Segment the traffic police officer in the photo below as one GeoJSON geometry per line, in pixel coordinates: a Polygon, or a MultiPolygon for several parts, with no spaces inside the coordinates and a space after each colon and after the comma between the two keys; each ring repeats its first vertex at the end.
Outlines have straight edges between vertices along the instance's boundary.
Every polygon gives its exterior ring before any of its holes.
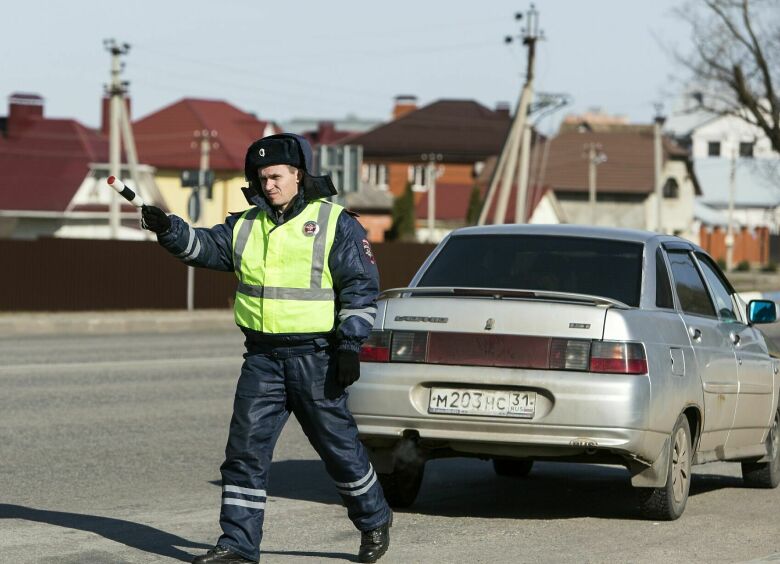
{"type": "Polygon", "coordinates": [[[330,178],[311,176],[312,152],[306,139],[289,133],[264,137],[248,147],[244,171],[250,187],[243,189],[251,208],[210,229],[192,227],[175,215],[169,216],[154,206],[143,206],[142,226],[157,233],[159,244],[189,265],[234,272],[239,279],[234,308],[235,320],[244,333],[246,352],[236,391],[222,477],[221,535],[214,549],[192,561],[199,564],[258,562],[268,479],[274,445],[292,410],[333,480],[354,525],[362,532],[358,561],[374,562],[387,551],[392,515],[347,406],[346,387],[359,378],[359,348],[371,330],[376,313],[379,275],[363,228],[347,210],[324,199],[336,193],[330,178]]]}

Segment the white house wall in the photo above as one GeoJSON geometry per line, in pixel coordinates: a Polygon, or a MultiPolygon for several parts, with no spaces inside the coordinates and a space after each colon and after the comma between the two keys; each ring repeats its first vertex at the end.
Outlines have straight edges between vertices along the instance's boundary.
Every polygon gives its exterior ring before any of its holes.
{"type": "Polygon", "coordinates": [[[552,191],[548,191],[539,202],[529,219],[529,224],[558,224],[562,222],[562,218],[559,217],[554,203],[552,200],[554,196],[552,191]]]}
{"type": "Polygon", "coordinates": [[[606,226],[639,229],[647,229],[644,205],[642,201],[597,201],[596,208],[596,219],[593,223],[590,205],[587,199],[568,199],[562,194],[557,194],[558,201],[563,212],[569,223],[576,224],[606,226]]]}
{"type": "Polygon", "coordinates": [[[692,142],[692,155],[694,159],[708,157],[708,142],[721,142],[720,158],[730,158],[734,156],[739,156],[739,142],[755,142],[754,151],[754,158],[778,158],[777,154],[772,151],[770,142],[761,129],[733,116],[724,116],[713,120],[696,128],[691,136],[692,142]]]}
{"type": "MultiPolygon", "coordinates": [[[[663,173],[663,179],[673,178],[678,182],[678,198],[663,198],[661,209],[662,218],[661,229],[664,233],[685,235],[691,233],[694,217],[695,187],[684,162],[670,160],[665,163],[663,173]]],[[[656,195],[651,193],[645,203],[645,211],[647,219],[647,228],[654,229],[657,224],[656,217],[657,212],[656,195]]]]}

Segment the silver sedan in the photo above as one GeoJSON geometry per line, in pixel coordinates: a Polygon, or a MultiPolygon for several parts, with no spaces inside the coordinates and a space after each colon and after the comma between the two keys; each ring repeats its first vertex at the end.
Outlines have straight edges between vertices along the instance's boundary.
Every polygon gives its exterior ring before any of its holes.
{"type": "Polygon", "coordinates": [[[426,460],[442,457],[463,456],[492,459],[498,475],[527,476],[537,459],[624,465],[629,470],[642,513],[650,519],[677,519],[686,507],[692,464],[721,460],[740,462],[746,485],[773,488],[780,484],[780,445],[778,399],[778,364],[757,324],[776,321],[776,303],[763,299],[744,304],[714,261],[702,249],[683,239],[648,232],[573,226],[506,226],[457,229],[435,249],[407,288],[386,291],[380,299],[373,333],[361,352],[362,376],[350,391],[350,406],[390,504],[400,507],[412,504],[419,490],[426,460]]]}

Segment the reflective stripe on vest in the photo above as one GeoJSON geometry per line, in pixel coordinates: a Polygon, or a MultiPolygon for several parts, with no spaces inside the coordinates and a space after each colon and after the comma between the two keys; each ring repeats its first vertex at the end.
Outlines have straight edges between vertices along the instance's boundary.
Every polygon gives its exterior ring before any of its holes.
{"type": "Polygon", "coordinates": [[[234,307],[235,320],[239,326],[268,333],[301,333],[326,332],[333,329],[335,321],[335,295],[327,259],[335,237],[337,221],[342,207],[323,200],[315,200],[307,205],[301,213],[282,225],[276,225],[257,207],[245,212],[234,226],[233,247],[234,267],[239,280],[234,307]]]}

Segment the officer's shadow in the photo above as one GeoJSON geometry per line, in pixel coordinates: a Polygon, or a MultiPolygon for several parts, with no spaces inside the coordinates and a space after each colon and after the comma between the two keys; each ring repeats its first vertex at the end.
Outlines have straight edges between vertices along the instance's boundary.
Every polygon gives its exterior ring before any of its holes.
{"type": "Polygon", "coordinates": [[[124,520],[101,516],[37,509],[11,504],[0,504],[0,519],[17,519],[42,523],[94,533],[108,539],[142,551],[184,561],[190,561],[193,555],[177,548],[208,549],[212,546],[193,542],[183,538],[146,525],[124,520]]]}

